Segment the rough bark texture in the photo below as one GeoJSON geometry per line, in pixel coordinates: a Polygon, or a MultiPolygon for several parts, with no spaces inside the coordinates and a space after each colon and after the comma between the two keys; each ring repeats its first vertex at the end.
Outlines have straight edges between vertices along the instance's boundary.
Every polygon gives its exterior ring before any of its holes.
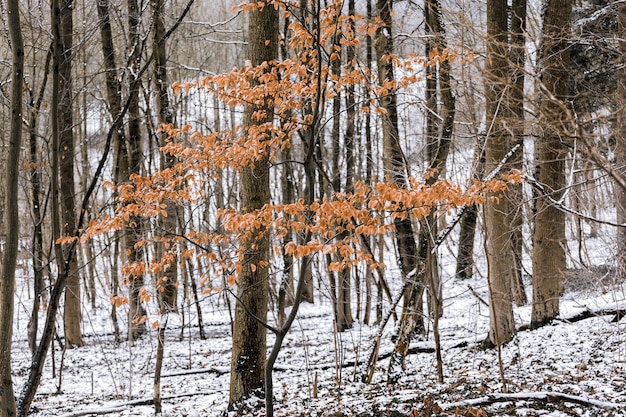
{"type": "MultiPolygon", "coordinates": [[[[131,174],[141,174],[142,163],[141,140],[141,117],[139,103],[140,86],[136,78],[139,71],[141,56],[141,48],[140,19],[141,11],[136,0],[127,0],[128,14],[129,36],[130,41],[129,50],[129,80],[130,84],[128,110],[128,144],[120,150],[126,154],[121,153],[119,163],[125,165],[120,178],[121,182],[128,181],[131,174]]],[[[140,291],[144,284],[144,274],[129,276],[130,285],[129,310],[129,324],[128,335],[131,340],[138,338],[147,331],[146,325],[144,320],[145,310],[140,299],[140,291]]],[[[143,237],[142,225],[143,221],[136,215],[129,223],[132,224],[125,235],[125,248],[128,255],[127,262],[144,262],[143,248],[136,245],[143,237]]]]}
{"type": "MultiPolygon", "coordinates": [[[[396,382],[412,337],[415,332],[423,329],[422,295],[423,291],[423,275],[425,252],[419,254],[414,235],[413,226],[409,218],[395,219],[396,241],[398,252],[398,259],[404,279],[411,279],[410,285],[406,286],[402,317],[398,327],[396,343],[389,367],[388,378],[390,382],[396,382]]],[[[383,147],[383,172],[387,180],[402,188],[407,188],[407,177],[405,163],[400,143],[398,127],[397,100],[395,90],[390,90],[380,97],[380,105],[385,111],[382,117],[383,147]]],[[[375,41],[379,83],[395,80],[393,61],[389,59],[394,50],[392,31],[392,20],[393,0],[377,0],[376,5],[383,26],[377,30],[375,41]]]]}
{"type": "MultiPolygon", "coordinates": [[[[59,106],[59,165],[61,204],[62,236],[76,236],[76,212],[74,170],[74,138],[73,131],[74,127],[73,114],[72,66],[73,52],[73,9],[71,1],[60,8],[60,49],[61,59],[59,63],[60,89],[59,106]]],[[[70,259],[70,269],[65,291],[64,320],[65,343],[67,348],[83,346],[81,327],[81,289],[75,245],[67,245],[68,249],[64,249],[64,259],[70,259]]]]}
{"type": "MultiPolygon", "coordinates": [[[[112,122],[118,117],[122,110],[121,84],[118,76],[110,17],[110,8],[108,0],[98,0],[97,9],[99,19],[100,35],[106,86],[108,107],[112,122]]],[[[113,182],[118,185],[122,175],[127,175],[128,169],[128,153],[123,126],[121,122],[113,133],[114,160],[113,165],[113,182]]],[[[118,268],[118,256],[122,234],[118,230],[115,234],[114,243],[114,256],[111,269],[110,295],[118,296],[119,285],[118,268]]],[[[111,303],[111,318],[113,323],[116,342],[120,338],[119,326],[117,318],[117,307],[115,303],[111,303]]]]}
{"type": "MultiPolygon", "coordinates": [[[[568,44],[571,28],[572,0],[548,0],[545,5],[541,58],[541,68],[542,94],[540,106],[540,127],[542,131],[537,137],[535,145],[538,157],[536,178],[553,199],[557,200],[561,197],[565,183],[565,157],[566,153],[564,143],[568,141],[567,136],[568,113],[566,103],[569,84],[569,53],[568,44]]],[[[536,201],[535,229],[533,236],[533,298],[531,326],[536,327],[547,323],[559,314],[559,295],[566,266],[565,249],[565,214],[540,194],[536,201]]]]}
{"type": "MultiPolygon", "coordinates": [[[[615,157],[617,166],[622,167],[626,166],[626,113],[623,108],[618,114],[617,124],[615,157]]],[[[626,228],[619,228],[617,232],[618,234],[618,255],[617,260],[618,276],[622,277],[626,276],[626,228]]],[[[626,57],[626,3],[620,3],[618,10],[618,28],[620,41],[619,46],[622,57],[626,57]]],[[[619,186],[616,186],[616,205],[617,223],[626,224],[626,190],[619,186]]],[[[621,103],[626,103],[626,66],[622,65],[619,68],[617,75],[617,93],[616,102],[621,103]]]]}
{"type": "MultiPolygon", "coordinates": [[[[514,169],[523,170],[523,142],[525,125],[524,104],[525,60],[526,48],[525,44],[526,36],[526,0],[513,0],[510,15],[510,38],[511,90],[509,96],[509,106],[511,114],[510,128],[513,133],[511,146],[521,145],[520,149],[512,156],[508,165],[514,169]]],[[[523,241],[522,231],[524,218],[523,205],[524,197],[521,183],[520,185],[510,185],[508,194],[509,206],[508,219],[511,232],[511,243],[515,261],[515,273],[513,277],[512,288],[513,301],[519,306],[528,303],[523,282],[523,267],[522,263],[523,241]]]]}
{"type": "Polygon", "coordinates": [[[4,230],[6,234],[4,249],[2,256],[2,272],[0,284],[0,417],[12,417],[16,415],[16,404],[13,387],[11,371],[11,351],[13,327],[15,274],[19,240],[19,221],[18,188],[20,153],[22,129],[22,104],[23,90],[22,86],[24,62],[24,49],[21,31],[18,0],[7,0],[8,30],[11,42],[12,60],[11,112],[8,156],[5,171],[5,178],[6,190],[5,201],[4,230]]]}
{"type": "MultiPolygon", "coordinates": [[[[266,329],[259,321],[265,321],[267,316],[269,284],[268,267],[270,241],[265,229],[254,231],[252,239],[244,244],[243,268],[238,280],[239,301],[236,306],[233,330],[233,340],[229,404],[230,408],[238,408],[243,400],[264,387],[264,379],[266,360],[266,329]],[[251,265],[256,265],[256,270],[252,270],[251,265]]],[[[276,60],[278,56],[278,11],[271,5],[250,12],[249,20],[249,31],[248,58],[254,67],[264,62],[276,60]]],[[[240,192],[241,206],[249,211],[259,209],[270,202],[269,163],[266,159],[260,159],[254,166],[242,169],[240,180],[240,192]]],[[[269,121],[274,117],[271,108],[263,108],[268,112],[263,120],[252,119],[252,115],[259,107],[250,105],[244,109],[244,129],[269,121]]]]}
{"type": "MultiPolygon", "coordinates": [[[[169,86],[167,71],[167,56],[165,36],[166,31],[164,17],[165,0],[152,0],[154,18],[153,39],[153,50],[155,65],[155,84],[157,96],[156,100],[159,124],[171,124],[174,118],[168,90],[169,86]]],[[[178,276],[178,261],[174,254],[162,274],[157,277],[157,284],[161,313],[177,312],[178,276]]],[[[167,216],[160,216],[159,222],[165,234],[177,231],[178,215],[177,207],[173,201],[167,200],[165,203],[167,216]]],[[[161,155],[161,169],[171,168],[176,160],[170,155],[161,155]]],[[[168,135],[160,133],[160,146],[164,146],[168,135]]],[[[160,245],[158,252],[164,255],[167,250],[164,245],[160,245]]]]}
{"type": "MultiPolygon", "coordinates": [[[[33,235],[31,244],[33,272],[33,289],[34,295],[31,315],[27,327],[28,341],[31,354],[35,354],[37,341],[37,333],[39,326],[39,312],[42,296],[45,290],[44,271],[49,268],[44,263],[45,256],[44,252],[43,229],[44,221],[42,217],[45,212],[42,208],[41,202],[42,198],[43,178],[42,171],[38,169],[33,169],[30,173],[30,180],[32,196],[33,235]]],[[[40,158],[40,153],[38,143],[38,118],[47,84],[52,56],[52,47],[47,53],[42,84],[37,97],[30,90],[30,121],[28,130],[29,142],[29,158],[32,166],[36,166],[40,158]]]]}
{"type": "MultiPolygon", "coordinates": [[[[503,191],[491,197],[484,206],[486,241],[486,249],[490,298],[490,329],[489,336],[491,343],[498,345],[510,341],[515,331],[512,304],[511,286],[515,276],[515,259],[511,242],[510,226],[507,218],[508,208],[507,192],[503,191]]],[[[485,68],[485,84],[487,133],[485,159],[486,172],[493,170],[508,152],[511,145],[511,137],[504,125],[505,119],[509,114],[509,110],[506,106],[506,99],[508,84],[509,64],[507,46],[507,5],[505,0],[487,0],[487,28],[488,32],[487,49],[487,58],[485,68]]]]}

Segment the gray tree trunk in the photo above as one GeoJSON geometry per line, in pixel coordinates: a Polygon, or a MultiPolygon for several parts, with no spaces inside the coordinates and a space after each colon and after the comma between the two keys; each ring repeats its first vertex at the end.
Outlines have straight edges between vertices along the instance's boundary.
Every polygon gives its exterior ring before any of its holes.
{"type": "MultiPolygon", "coordinates": [[[[538,157],[536,164],[536,178],[548,195],[557,201],[561,197],[565,183],[565,165],[566,149],[563,141],[569,125],[567,103],[570,61],[568,43],[570,36],[572,20],[572,0],[546,0],[543,21],[543,29],[541,63],[541,79],[542,85],[540,109],[540,132],[537,136],[535,144],[538,157]]],[[[531,320],[531,327],[538,327],[554,319],[559,313],[559,297],[566,265],[565,215],[541,193],[536,200],[532,263],[533,267],[533,294],[531,320]]]]}
{"type": "MultiPolygon", "coordinates": [[[[511,114],[506,105],[509,87],[508,80],[510,65],[508,54],[508,46],[507,7],[506,0],[487,0],[487,58],[485,68],[485,87],[487,132],[485,158],[485,169],[488,173],[495,168],[511,148],[511,137],[504,125],[511,114]]],[[[510,226],[507,218],[508,206],[507,191],[502,191],[493,196],[484,204],[486,243],[485,247],[487,256],[490,303],[490,327],[489,338],[491,343],[498,345],[510,341],[515,331],[512,303],[511,287],[516,272],[510,226]]]]}
{"type": "Polygon", "coordinates": [[[11,43],[12,59],[11,111],[8,155],[5,173],[5,181],[6,187],[5,202],[4,229],[6,236],[4,251],[2,255],[2,272],[0,284],[0,417],[12,417],[16,415],[16,404],[13,387],[11,371],[11,351],[13,327],[15,274],[19,241],[19,210],[18,199],[19,167],[22,130],[22,112],[24,53],[23,41],[21,31],[19,0],[7,0],[8,28],[11,43]]]}

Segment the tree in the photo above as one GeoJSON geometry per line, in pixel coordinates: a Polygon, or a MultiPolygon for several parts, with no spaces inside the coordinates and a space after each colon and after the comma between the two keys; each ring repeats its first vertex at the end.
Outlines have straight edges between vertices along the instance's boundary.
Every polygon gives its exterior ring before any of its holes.
{"type": "MultiPolygon", "coordinates": [[[[121,145],[118,163],[123,164],[119,167],[121,172],[120,179],[122,183],[130,180],[133,175],[142,175],[143,154],[141,146],[142,138],[140,105],[141,79],[140,75],[141,61],[144,45],[141,34],[141,10],[137,0],[127,0],[128,16],[128,59],[127,63],[128,91],[128,140],[126,146],[121,145]]],[[[135,215],[126,234],[124,242],[129,265],[139,267],[127,268],[126,272],[130,281],[129,298],[128,335],[130,340],[134,340],[147,332],[145,320],[145,310],[143,306],[142,291],[144,284],[145,268],[141,267],[144,260],[144,249],[141,243],[144,235],[144,219],[140,216],[135,215]]]]}
{"type": "MultiPolygon", "coordinates": [[[[615,151],[616,165],[622,167],[626,165],[626,114],[622,108],[618,112],[616,138],[616,146],[615,151]]],[[[617,273],[620,278],[626,276],[626,243],[626,228],[622,227],[617,230],[618,242],[617,273]]],[[[626,22],[626,3],[620,3],[618,7],[618,31],[620,39],[619,44],[619,49],[623,57],[626,56],[626,22]]],[[[626,224],[626,190],[622,187],[616,186],[616,205],[617,223],[626,224]]],[[[617,81],[616,102],[623,106],[626,101],[626,67],[622,64],[617,71],[617,81]]]]}
{"type": "MultiPolygon", "coordinates": [[[[59,117],[59,185],[61,204],[61,213],[62,231],[63,236],[76,236],[76,197],[74,177],[74,118],[72,69],[74,28],[73,21],[73,8],[70,0],[59,7],[59,42],[54,46],[59,49],[60,58],[58,69],[60,78],[59,117]]],[[[66,249],[56,255],[64,263],[66,259],[70,259],[70,270],[65,291],[64,318],[65,344],[67,348],[83,346],[81,326],[81,284],[77,258],[75,245],[68,245],[66,249]]]]}
{"type": "MultiPolygon", "coordinates": [[[[485,149],[485,168],[487,172],[493,170],[511,149],[511,139],[504,121],[510,118],[510,110],[506,105],[508,93],[508,77],[510,70],[508,55],[508,21],[506,0],[488,0],[487,5],[487,57],[485,67],[486,79],[485,83],[487,134],[485,149]]],[[[507,217],[509,211],[507,195],[503,192],[489,199],[484,206],[486,239],[486,250],[490,299],[490,327],[489,340],[495,345],[500,345],[509,341],[515,332],[515,328],[512,305],[512,292],[511,287],[514,280],[516,263],[511,242],[511,232],[507,217]]]]}
{"type": "MultiPolygon", "coordinates": [[[[242,268],[238,281],[238,300],[233,328],[233,338],[229,403],[229,407],[240,407],[244,399],[263,389],[264,383],[266,352],[266,329],[263,325],[267,318],[269,286],[269,269],[270,243],[268,231],[261,228],[253,232],[253,238],[244,244],[242,268]]],[[[249,80],[252,85],[258,83],[263,74],[272,71],[278,57],[278,9],[269,2],[252,8],[249,17],[248,59],[253,67],[266,66],[257,78],[249,80]]],[[[267,156],[242,169],[240,183],[241,207],[247,212],[255,212],[270,203],[269,162],[267,156]]],[[[244,134],[262,142],[269,133],[273,118],[273,111],[269,95],[261,98],[255,103],[245,107],[243,124],[244,134]]]]}
{"type": "Polygon", "coordinates": [[[20,232],[19,227],[18,184],[21,142],[22,138],[22,108],[24,69],[24,47],[21,30],[19,0],[7,0],[8,28],[11,43],[12,59],[11,112],[8,155],[4,179],[6,184],[4,226],[6,237],[2,259],[0,292],[0,417],[16,417],[16,404],[13,387],[11,369],[11,352],[13,329],[15,274],[20,232]]]}
{"type": "Polygon", "coordinates": [[[532,263],[533,269],[533,292],[531,326],[537,327],[547,323],[559,314],[559,298],[566,266],[565,247],[567,243],[565,235],[565,214],[549,198],[558,201],[564,190],[565,184],[565,160],[569,126],[571,122],[566,102],[568,96],[569,60],[568,40],[570,36],[572,16],[572,2],[568,0],[549,0],[544,9],[541,52],[541,99],[539,111],[540,132],[535,142],[537,156],[536,165],[536,178],[542,189],[536,200],[532,263]]]}
{"type": "MultiPolygon", "coordinates": [[[[395,88],[394,64],[392,57],[394,50],[392,31],[392,20],[393,0],[378,0],[376,4],[382,25],[376,30],[375,47],[377,55],[378,81],[381,86],[391,85],[391,88],[381,87],[379,96],[380,106],[384,110],[381,116],[383,141],[383,172],[390,182],[402,189],[407,189],[407,176],[404,158],[400,143],[398,128],[397,99],[395,88]]],[[[423,328],[422,304],[424,263],[427,249],[423,245],[422,250],[419,254],[411,221],[408,216],[398,216],[394,220],[398,258],[404,280],[408,283],[405,292],[405,301],[401,320],[398,329],[398,335],[394,352],[390,361],[389,371],[390,379],[395,379],[407,353],[412,335],[423,328]]]]}

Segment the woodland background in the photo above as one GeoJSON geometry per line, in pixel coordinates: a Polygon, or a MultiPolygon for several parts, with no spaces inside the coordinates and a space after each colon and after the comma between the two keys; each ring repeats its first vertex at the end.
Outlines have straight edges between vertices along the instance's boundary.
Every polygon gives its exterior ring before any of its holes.
{"type": "Polygon", "coordinates": [[[7,1],[2,3],[1,86],[2,161],[2,274],[0,284],[0,416],[131,413],[135,407],[151,406],[150,413],[185,415],[183,397],[210,397],[202,407],[236,414],[373,415],[533,415],[621,415],[624,401],[624,342],[623,333],[626,224],[626,66],[626,4],[622,1],[521,0],[453,1],[263,1],[240,4],[228,1],[7,1]],[[209,375],[212,393],[175,391],[162,398],[163,378],[181,377],[180,388],[194,380],[190,375],[209,375]],[[91,371],[91,391],[67,396],[60,408],[53,401],[69,385],[87,390],[84,373],[91,371]],[[103,407],[75,412],[68,402],[89,403],[96,398],[103,407]],[[568,376],[548,374],[545,365],[570,369],[568,376]],[[490,371],[472,374],[478,356],[490,371]],[[333,351],[334,363],[314,362],[333,351]],[[546,365],[545,347],[550,346],[553,365],[546,365]],[[129,374],[118,378],[120,362],[129,374]],[[583,381],[598,380],[588,391],[583,381]],[[413,354],[429,358],[415,363],[413,354]]]}

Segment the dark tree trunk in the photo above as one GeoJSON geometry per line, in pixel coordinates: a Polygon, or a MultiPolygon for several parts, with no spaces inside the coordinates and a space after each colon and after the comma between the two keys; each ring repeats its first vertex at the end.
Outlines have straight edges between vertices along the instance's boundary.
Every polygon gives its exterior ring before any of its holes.
{"type": "MultiPolygon", "coordinates": [[[[59,178],[61,201],[62,236],[76,236],[76,210],[74,172],[74,136],[72,74],[73,46],[73,6],[70,0],[60,9],[60,40],[59,44],[61,57],[59,64],[60,85],[59,110],[59,178]]],[[[70,270],[65,291],[64,320],[65,343],[67,348],[83,346],[81,327],[81,296],[80,277],[76,253],[76,245],[66,245],[62,259],[70,259],[70,270]]]]}
{"type": "MultiPolygon", "coordinates": [[[[270,246],[269,235],[263,230],[255,230],[251,241],[244,243],[244,258],[242,262],[243,269],[238,279],[239,301],[236,306],[233,330],[233,346],[232,350],[229,407],[234,408],[241,406],[243,401],[256,391],[264,388],[266,357],[266,328],[258,321],[266,321],[268,305],[269,283],[269,254],[270,246]],[[257,266],[254,271],[251,265],[257,266]]],[[[264,63],[278,59],[278,11],[273,7],[266,7],[250,11],[248,57],[253,67],[264,63]]],[[[241,206],[250,211],[259,209],[270,202],[269,161],[265,158],[255,162],[254,167],[244,167],[241,172],[240,185],[241,206]]],[[[272,107],[247,105],[244,111],[244,130],[249,127],[271,121],[273,117],[272,107]],[[253,113],[262,109],[266,111],[266,116],[262,120],[252,119],[253,113]]],[[[251,80],[253,84],[257,81],[251,80]]]]}
{"type": "Polygon", "coordinates": [[[18,0],[7,0],[8,30],[11,43],[12,58],[11,111],[8,156],[5,171],[5,179],[6,189],[5,201],[4,230],[6,234],[4,249],[2,256],[2,274],[0,284],[0,417],[14,417],[17,411],[12,380],[11,365],[11,351],[13,327],[15,274],[19,242],[19,213],[18,194],[20,153],[22,137],[22,108],[23,88],[24,48],[21,29],[19,4],[18,0]]]}

